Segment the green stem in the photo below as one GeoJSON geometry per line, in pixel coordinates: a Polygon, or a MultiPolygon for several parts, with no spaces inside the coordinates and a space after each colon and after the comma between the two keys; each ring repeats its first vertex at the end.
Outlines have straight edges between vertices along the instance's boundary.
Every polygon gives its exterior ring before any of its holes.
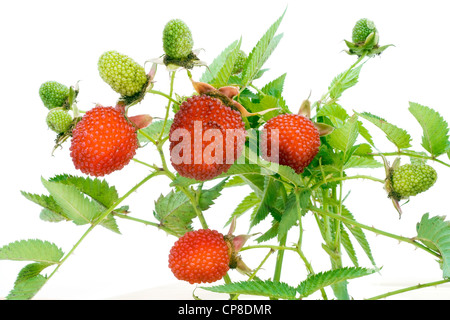
{"type": "Polygon", "coordinates": [[[423,155],[415,153],[410,153],[406,151],[398,151],[396,152],[376,153],[372,153],[369,155],[376,156],[383,156],[381,155],[388,156],[405,156],[417,158],[434,161],[439,163],[445,166],[450,167],[450,164],[449,164],[438,159],[434,157],[430,156],[423,155]]]}
{"type": "Polygon", "coordinates": [[[247,250],[261,248],[267,248],[275,250],[286,250],[295,251],[296,253],[297,249],[296,248],[283,246],[273,245],[248,245],[250,246],[246,246],[240,249],[240,252],[247,250]]]}
{"type": "Polygon", "coordinates": [[[179,104],[179,102],[175,100],[170,96],[164,93],[157,90],[149,90],[148,93],[156,94],[162,96],[166,98],[170,101],[175,104],[179,104]]]}
{"type": "Polygon", "coordinates": [[[450,279],[443,279],[445,280],[441,280],[427,283],[423,284],[420,284],[389,292],[370,298],[366,299],[367,300],[376,300],[384,298],[398,294],[404,293],[406,292],[424,288],[429,287],[436,286],[442,284],[449,283],[450,279]]]}
{"type": "Polygon", "coordinates": [[[172,98],[174,86],[175,72],[176,71],[172,71],[170,85],[170,92],[168,97],[170,97],[168,104],[166,108],[166,112],[162,129],[159,136],[158,140],[160,140],[165,131],[165,127],[166,127],[169,114],[170,110],[171,103],[173,99],[172,98]]]}
{"type": "MultiPolygon", "coordinates": [[[[333,99],[329,101],[325,101],[327,100],[329,96],[331,91],[338,85],[339,85],[339,82],[336,82],[321,98],[319,102],[314,104],[312,107],[312,109],[315,107],[319,108],[321,104],[326,105],[330,103],[336,101],[333,99]]],[[[350,66],[346,71],[342,78],[343,79],[345,79],[349,72],[359,64],[366,56],[366,54],[363,54],[357,59],[355,63],[350,66]]]]}
{"type": "Polygon", "coordinates": [[[134,221],[146,225],[152,226],[165,231],[165,232],[169,234],[173,234],[172,230],[169,229],[160,224],[153,222],[137,218],[124,214],[113,212],[113,215],[118,217],[122,219],[134,221]]]}
{"type": "Polygon", "coordinates": [[[311,190],[314,191],[321,187],[324,184],[331,182],[336,182],[349,180],[360,179],[364,179],[382,183],[384,184],[385,182],[384,180],[370,176],[366,175],[357,175],[353,176],[347,176],[337,177],[329,179],[327,179],[318,183],[311,187],[311,190]]]}
{"type": "Polygon", "coordinates": [[[312,207],[311,210],[323,216],[324,216],[339,220],[347,224],[355,226],[372,232],[381,235],[397,240],[401,242],[405,242],[413,245],[421,249],[422,249],[438,258],[441,258],[440,255],[424,246],[419,243],[411,238],[404,237],[377,229],[373,227],[368,226],[347,218],[343,216],[332,213],[326,210],[321,209],[316,207],[312,207]]]}

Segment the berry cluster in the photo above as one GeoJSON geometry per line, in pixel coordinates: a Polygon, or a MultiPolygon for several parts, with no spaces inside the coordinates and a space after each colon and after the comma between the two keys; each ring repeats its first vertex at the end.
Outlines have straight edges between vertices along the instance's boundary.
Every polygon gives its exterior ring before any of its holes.
{"type": "MultiPolygon", "coordinates": [[[[79,88],[69,87],[54,81],[45,82],[40,87],[39,94],[45,107],[49,109],[46,120],[48,127],[60,136],[71,137],[70,155],[75,168],[86,174],[98,177],[110,174],[123,168],[130,163],[139,148],[138,131],[150,124],[152,118],[147,115],[128,117],[129,108],[142,100],[152,87],[155,68],[147,73],[143,67],[127,55],[112,50],[104,53],[99,57],[97,66],[101,79],[120,95],[116,105],[106,107],[99,104],[81,116],[75,103],[79,88]]],[[[170,160],[173,167],[180,176],[201,181],[207,181],[227,172],[241,155],[246,142],[248,118],[263,113],[249,113],[236,99],[243,90],[232,86],[217,88],[208,83],[194,82],[188,72],[196,93],[179,102],[167,137],[170,143],[170,160]]],[[[177,279],[194,283],[213,282],[219,280],[233,267],[248,270],[237,255],[246,238],[242,236],[223,235],[217,231],[208,229],[186,232],[176,241],[169,254],[169,267],[177,279]]],[[[260,151],[263,159],[292,168],[296,174],[302,174],[317,155],[321,146],[321,137],[331,132],[333,128],[328,125],[311,121],[309,100],[294,115],[286,110],[278,111],[271,119],[259,118],[259,124],[265,122],[259,132],[261,137],[260,151]]],[[[164,55],[161,61],[169,70],[180,67],[188,69],[201,64],[193,49],[193,39],[191,31],[183,21],[176,19],[167,22],[162,35],[164,55]]],[[[387,181],[389,196],[397,201],[428,190],[436,182],[437,174],[431,166],[409,164],[391,170],[387,181]]],[[[367,19],[361,19],[355,25],[352,35],[352,42],[347,42],[350,54],[365,55],[380,54],[386,47],[378,47],[378,32],[373,22],[367,19]]],[[[231,74],[238,75],[246,68],[248,56],[239,49],[231,74]]],[[[161,141],[154,141],[157,146],[161,141]]]]}

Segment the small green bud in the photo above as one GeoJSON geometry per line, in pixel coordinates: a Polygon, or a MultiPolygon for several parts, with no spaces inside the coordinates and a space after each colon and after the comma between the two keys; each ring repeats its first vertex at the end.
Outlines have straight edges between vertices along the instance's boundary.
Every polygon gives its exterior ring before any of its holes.
{"type": "Polygon", "coordinates": [[[48,115],[47,113],[46,121],[49,128],[59,134],[63,133],[68,131],[72,123],[72,117],[66,110],[58,108],[49,111],[48,115]]]}
{"type": "Polygon", "coordinates": [[[365,18],[357,21],[353,29],[352,34],[352,41],[355,43],[364,43],[369,35],[372,33],[377,33],[377,30],[373,21],[372,21],[365,18]]]}
{"type": "Polygon", "coordinates": [[[179,59],[181,60],[187,58],[191,54],[193,47],[193,38],[190,30],[186,24],[182,20],[178,19],[173,19],[168,22],[165,27],[163,31],[163,47],[164,51],[169,58],[174,59],[179,59]]]}
{"type": "Polygon", "coordinates": [[[123,96],[131,96],[142,91],[145,85],[148,81],[148,79],[144,68],[129,57],[116,51],[108,51],[101,55],[98,62],[98,69],[100,76],[106,83],[110,85],[112,89],[123,96]]]}
{"type": "Polygon", "coordinates": [[[55,108],[62,107],[68,98],[69,94],[69,88],[61,83],[54,81],[47,81],[40,86],[39,93],[41,99],[44,105],[49,109],[55,108]]]}

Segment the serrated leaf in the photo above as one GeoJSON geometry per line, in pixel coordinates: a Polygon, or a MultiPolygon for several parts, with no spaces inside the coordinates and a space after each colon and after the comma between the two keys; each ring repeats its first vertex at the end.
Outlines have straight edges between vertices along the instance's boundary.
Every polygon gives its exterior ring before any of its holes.
{"type": "Polygon", "coordinates": [[[197,215],[190,204],[189,199],[183,192],[174,192],[173,190],[166,196],[161,195],[155,203],[154,214],[157,220],[163,225],[172,230],[174,235],[181,236],[185,233],[192,230],[192,221],[197,215]]]}
{"type": "Polygon", "coordinates": [[[443,275],[444,278],[450,278],[450,221],[446,221],[444,216],[437,216],[429,218],[429,214],[427,213],[422,216],[421,221],[417,225],[417,240],[421,241],[424,245],[441,254],[443,275]]]}
{"type": "Polygon", "coordinates": [[[74,186],[83,193],[87,195],[91,198],[95,200],[106,208],[108,208],[113,205],[117,201],[119,197],[117,191],[115,187],[109,185],[106,180],[102,179],[86,177],[81,177],[69,175],[64,179],[59,179],[58,182],[74,186]]]}
{"type": "Polygon", "coordinates": [[[101,208],[97,203],[86,197],[74,186],[59,182],[51,182],[41,178],[42,182],[56,202],[64,211],[65,215],[76,224],[81,225],[92,222],[101,214],[101,208]]]}
{"type": "Polygon", "coordinates": [[[57,264],[64,255],[63,251],[54,244],[47,241],[43,241],[38,239],[30,239],[28,240],[22,240],[13,242],[0,248],[0,260],[28,261],[32,261],[50,264],[57,264]]]}
{"type": "Polygon", "coordinates": [[[262,92],[268,95],[272,96],[276,98],[281,98],[282,96],[283,89],[285,80],[287,74],[285,72],[284,74],[277,78],[264,85],[260,92],[262,92]]]}
{"type": "Polygon", "coordinates": [[[382,163],[372,158],[368,157],[352,155],[344,165],[344,170],[352,168],[379,168],[384,166],[382,163]]]}
{"type": "Polygon", "coordinates": [[[348,71],[343,72],[336,76],[332,81],[329,87],[329,94],[332,99],[338,99],[342,94],[346,90],[350,88],[355,85],[358,81],[359,74],[363,65],[359,65],[359,66],[348,71]]]}
{"type": "Polygon", "coordinates": [[[423,130],[422,145],[431,155],[436,157],[446,152],[449,146],[449,138],[448,133],[449,129],[447,123],[438,112],[430,108],[417,103],[409,102],[410,105],[409,110],[419,123],[423,130]]]}
{"type": "Polygon", "coordinates": [[[47,279],[45,276],[39,275],[35,276],[27,279],[16,284],[6,298],[8,300],[28,300],[35,296],[36,294],[43,286],[46,283],[47,279]]]}
{"type": "Polygon", "coordinates": [[[221,194],[221,192],[225,186],[226,183],[228,179],[228,177],[217,184],[213,187],[209,189],[205,189],[201,191],[198,203],[201,210],[206,210],[210,208],[210,206],[214,204],[214,200],[218,198],[221,194]]]}
{"type": "Polygon", "coordinates": [[[275,201],[277,197],[279,188],[280,188],[280,183],[276,180],[270,177],[266,177],[264,189],[261,200],[258,206],[256,211],[254,213],[251,218],[250,228],[256,225],[260,222],[266,218],[269,213],[271,208],[275,201]]]}
{"type": "Polygon", "coordinates": [[[237,206],[234,210],[230,218],[225,225],[229,225],[234,217],[239,217],[260,203],[261,200],[259,198],[255,193],[256,192],[252,192],[246,196],[237,206]]]}
{"type": "Polygon", "coordinates": [[[359,116],[369,121],[375,125],[379,128],[385,133],[388,140],[395,144],[398,149],[403,149],[411,147],[411,136],[404,130],[388,122],[382,118],[367,112],[362,113],[355,113],[359,116]]]}
{"type": "Polygon", "coordinates": [[[164,137],[168,136],[173,119],[168,119],[166,123],[165,128],[164,125],[164,121],[162,120],[157,121],[153,121],[150,125],[142,129],[138,130],[138,138],[139,142],[144,143],[146,143],[150,142],[147,136],[155,140],[158,139],[159,136],[164,127],[164,131],[163,136],[164,137]],[[142,130],[144,134],[141,133],[142,130]]]}
{"type": "Polygon", "coordinates": [[[212,80],[209,81],[210,84],[216,87],[222,87],[227,85],[230,77],[232,73],[240,48],[242,40],[242,37],[229,53],[224,62],[222,66],[217,72],[212,80]]]}
{"type": "Polygon", "coordinates": [[[342,106],[337,103],[331,103],[333,104],[326,105],[320,108],[317,113],[316,117],[327,117],[336,128],[337,128],[341,127],[350,116],[349,116],[347,112],[342,106]]]}
{"type": "Polygon", "coordinates": [[[376,271],[373,269],[369,269],[358,267],[347,267],[319,273],[312,275],[308,278],[300,283],[296,290],[300,293],[300,298],[304,298],[319,290],[328,286],[336,284],[340,282],[369,275],[374,273],[376,271]]]}
{"type": "Polygon", "coordinates": [[[355,267],[359,266],[357,255],[348,233],[343,229],[341,227],[340,234],[340,238],[342,245],[347,253],[347,254],[355,267]]]}
{"type": "Polygon", "coordinates": [[[257,280],[259,281],[244,281],[231,283],[217,286],[209,287],[200,287],[203,289],[214,292],[218,293],[235,294],[243,294],[269,297],[277,299],[281,299],[290,300],[296,299],[296,289],[283,282],[274,282],[269,280],[263,281],[257,280]]]}
{"type": "Polygon", "coordinates": [[[260,70],[273,51],[276,47],[281,38],[281,34],[275,37],[275,34],[283,18],[286,10],[279,19],[273,23],[270,27],[257,43],[250,53],[247,59],[242,72],[243,78],[242,82],[246,86],[253,80],[254,80],[260,70]]]}
{"type": "Polygon", "coordinates": [[[218,55],[204,72],[200,78],[200,82],[210,83],[212,79],[214,79],[225,63],[230,53],[237,46],[238,40],[234,41],[218,55]]]}
{"type": "Polygon", "coordinates": [[[25,281],[29,279],[37,276],[46,268],[53,264],[37,262],[36,263],[32,263],[28,264],[20,270],[18,275],[14,284],[16,286],[21,282],[25,281]]]}
{"type": "Polygon", "coordinates": [[[41,219],[49,221],[58,221],[69,220],[64,214],[63,210],[56,202],[51,196],[43,195],[32,194],[27,192],[21,191],[22,195],[29,200],[39,205],[44,208],[41,212],[41,219]]]}
{"type": "Polygon", "coordinates": [[[334,148],[340,150],[346,154],[348,153],[355,143],[358,136],[358,127],[357,118],[354,116],[349,119],[346,122],[343,126],[334,130],[331,134],[327,136],[327,140],[330,145],[334,148]]]}

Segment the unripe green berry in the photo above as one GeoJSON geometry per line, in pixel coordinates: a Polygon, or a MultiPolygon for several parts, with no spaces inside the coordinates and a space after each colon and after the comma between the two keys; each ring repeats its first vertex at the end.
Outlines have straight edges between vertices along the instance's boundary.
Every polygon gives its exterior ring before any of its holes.
{"type": "Polygon", "coordinates": [[[69,88],[62,84],[55,81],[47,81],[40,86],[39,93],[41,99],[44,105],[49,109],[60,107],[62,107],[69,95],[69,88]]]}
{"type": "Polygon", "coordinates": [[[398,199],[405,199],[411,196],[414,196],[427,190],[433,186],[437,179],[437,173],[431,166],[424,164],[405,164],[394,170],[391,176],[393,196],[398,199]]]}
{"type": "Polygon", "coordinates": [[[47,113],[46,121],[49,128],[59,134],[68,131],[72,123],[72,116],[65,110],[61,109],[57,108],[59,109],[54,109],[50,110],[48,114],[47,113]]]}
{"type": "Polygon", "coordinates": [[[168,22],[165,27],[163,31],[163,48],[166,55],[173,59],[183,59],[187,57],[192,52],[193,46],[193,40],[191,32],[187,25],[183,21],[179,19],[173,19],[168,22]]]}
{"type": "Polygon", "coordinates": [[[247,59],[247,56],[245,52],[241,50],[239,50],[238,53],[233,69],[232,74],[237,74],[241,72],[242,72],[244,66],[247,59]]]}
{"type": "Polygon", "coordinates": [[[376,32],[377,30],[373,21],[372,21],[368,19],[364,18],[359,20],[358,20],[355,25],[352,32],[352,41],[355,43],[363,43],[372,32],[376,32]]]}
{"type": "Polygon", "coordinates": [[[108,51],[101,55],[98,62],[98,69],[100,76],[106,83],[110,85],[112,89],[123,96],[131,96],[139,92],[141,92],[148,79],[144,68],[129,57],[116,51],[108,51]]]}

